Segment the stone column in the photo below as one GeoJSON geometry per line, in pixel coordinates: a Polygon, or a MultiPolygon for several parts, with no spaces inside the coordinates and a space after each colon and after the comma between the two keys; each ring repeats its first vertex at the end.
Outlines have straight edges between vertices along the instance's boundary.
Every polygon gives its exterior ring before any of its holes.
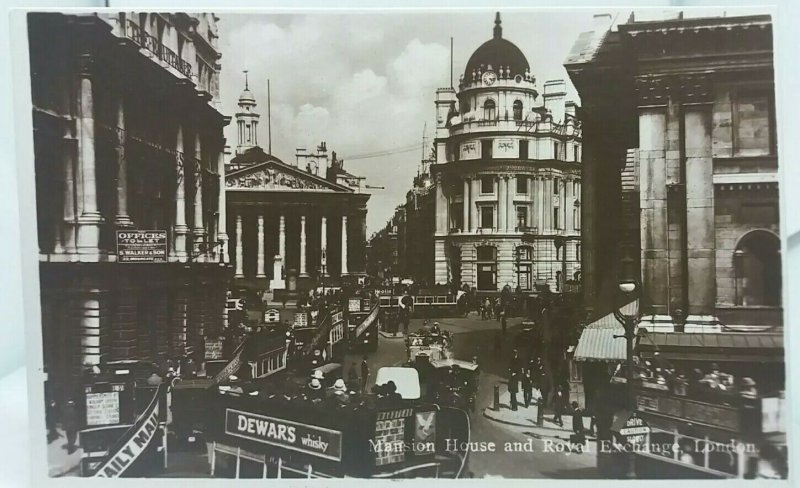
{"type": "Polygon", "coordinates": [[[124,228],[134,226],[130,218],[127,211],[127,198],[128,200],[127,181],[126,140],[125,125],[124,102],[121,95],[117,102],[117,146],[116,150],[117,154],[117,210],[115,220],[116,227],[124,228]]]}
{"type": "Polygon", "coordinates": [[[348,248],[347,225],[347,215],[342,215],[342,233],[341,268],[341,274],[345,275],[349,273],[348,268],[348,248]]]}
{"type": "Polygon", "coordinates": [[[574,230],[573,214],[572,210],[574,207],[573,203],[574,201],[574,196],[571,190],[573,180],[564,178],[564,201],[561,203],[564,208],[564,229],[569,232],[573,232],[574,230]]]}
{"type": "Polygon", "coordinates": [[[187,257],[186,242],[186,237],[189,231],[186,221],[185,190],[185,175],[186,171],[183,150],[183,131],[182,126],[179,122],[176,139],[176,171],[177,183],[175,197],[174,243],[174,256],[181,261],[185,261],[187,257]]]}
{"type": "Polygon", "coordinates": [[[471,203],[470,196],[470,178],[464,178],[463,183],[463,220],[461,228],[461,232],[468,232],[470,229],[470,207],[471,203]]]}
{"type": "Polygon", "coordinates": [[[306,268],[306,216],[301,214],[300,244],[300,276],[308,276],[306,268]]]}
{"type": "Polygon", "coordinates": [[[285,228],[286,230],[285,221],[285,215],[281,212],[279,219],[279,255],[283,258],[284,266],[286,266],[286,241],[285,228]]]}
{"type": "Polygon", "coordinates": [[[447,199],[444,194],[443,187],[443,181],[440,175],[437,174],[435,183],[436,187],[435,192],[435,207],[436,211],[435,220],[435,232],[438,234],[446,234],[448,231],[449,211],[447,199]]]}
{"type": "Polygon", "coordinates": [[[102,294],[100,290],[96,288],[90,288],[85,295],[80,301],[80,353],[81,363],[83,366],[100,365],[101,353],[101,300],[102,294]]]}
{"type": "Polygon", "coordinates": [[[193,215],[194,218],[193,227],[194,247],[198,253],[201,249],[206,235],[203,219],[203,206],[202,202],[203,182],[203,169],[202,152],[200,135],[198,132],[195,136],[195,148],[194,152],[195,164],[195,178],[194,201],[193,206],[194,210],[193,215]]]}
{"type": "Polygon", "coordinates": [[[239,212],[236,215],[236,247],[235,252],[236,254],[235,259],[236,263],[235,278],[244,278],[243,265],[243,256],[242,233],[243,229],[242,220],[242,216],[239,212]]]}
{"type": "Polygon", "coordinates": [[[546,227],[545,212],[545,181],[544,176],[537,176],[537,185],[538,219],[538,228],[540,234],[544,233],[546,227]]]}
{"type": "Polygon", "coordinates": [[[516,231],[516,209],[514,203],[514,198],[517,188],[517,176],[510,176],[508,180],[507,191],[507,200],[506,205],[507,209],[506,213],[507,217],[507,221],[506,226],[509,231],[516,231]]]}
{"type": "Polygon", "coordinates": [[[64,232],[63,244],[65,253],[70,254],[75,254],[77,250],[76,235],[76,212],[74,199],[75,193],[75,178],[74,174],[75,154],[74,138],[69,135],[65,135],[63,142],[63,160],[64,178],[63,197],[64,201],[63,210],[64,232]]]}
{"type": "Polygon", "coordinates": [[[498,178],[498,198],[497,202],[498,212],[498,217],[496,229],[500,232],[505,232],[507,228],[506,222],[507,206],[506,208],[508,178],[501,174],[498,178]]]}
{"type": "Polygon", "coordinates": [[[480,179],[476,177],[471,180],[471,188],[470,195],[471,193],[470,212],[471,216],[470,221],[470,231],[474,233],[478,231],[479,225],[479,218],[477,204],[476,205],[477,198],[480,193],[480,179]]]}
{"type": "Polygon", "coordinates": [[[655,314],[667,313],[669,302],[669,289],[667,285],[669,278],[669,262],[667,248],[667,212],[666,175],[667,171],[666,156],[667,122],[666,106],[642,108],[639,113],[640,169],[641,253],[643,287],[648,293],[655,314]]]}
{"type": "Polygon", "coordinates": [[[321,215],[321,239],[320,252],[321,254],[320,259],[320,263],[323,264],[322,256],[325,255],[325,267],[323,272],[323,276],[329,276],[327,265],[327,219],[325,215],[321,215]]]}
{"type": "Polygon", "coordinates": [[[258,242],[257,251],[257,263],[256,278],[266,278],[265,269],[264,244],[264,217],[263,213],[259,213],[257,217],[258,234],[257,237],[258,242]]]}
{"type": "Polygon", "coordinates": [[[100,227],[104,220],[98,209],[97,198],[96,164],[95,153],[95,135],[92,74],[91,67],[93,60],[90,54],[83,54],[80,59],[80,71],[79,114],[78,126],[79,132],[79,158],[82,187],[82,192],[77,196],[82,202],[82,210],[78,218],[77,248],[79,254],[99,254],[99,243],[100,227]]]}
{"type": "Polygon", "coordinates": [[[684,105],[686,174],[686,194],[688,261],[689,276],[688,278],[689,314],[714,315],[716,294],[715,267],[715,234],[713,171],[711,132],[712,120],[710,105],[684,105]]]}
{"type": "Polygon", "coordinates": [[[227,211],[225,175],[224,151],[220,150],[218,154],[217,164],[219,181],[218,208],[218,215],[217,238],[220,244],[221,261],[225,263],[229,262],[227,226],[227,211]]]}

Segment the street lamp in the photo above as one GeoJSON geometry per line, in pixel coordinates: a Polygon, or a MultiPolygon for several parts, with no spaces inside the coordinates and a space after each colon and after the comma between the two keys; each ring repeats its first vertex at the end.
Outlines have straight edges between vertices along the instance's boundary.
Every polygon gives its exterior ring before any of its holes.
{"type": "MultiPolygon", "coordinates": [[[[625,333],[621,336],[615,334],[615,338],[621,337],[626,339],[626,383],[628,407],[632,413],[636,411],[636,403],[633,382],[633,358],[634,340],[636,336],[636,329],[639,319],[639,308],[637,299],[641,294],[641,287],[635,272],[634,259],[627,253],[621,261],[622,266],[621,273],[621,278],[618,285],[619,290],[624,298],[623,303],[615,307],[613,314],[617,321],[623,325],[625,333]],[[633,309],[625,313],[623,308],[633,301],[633,309]]],[[[632,448],[628,454],[628,463],[626,477],[630,479],[636,479],[635,460],[635,454],[632,448]]]]}

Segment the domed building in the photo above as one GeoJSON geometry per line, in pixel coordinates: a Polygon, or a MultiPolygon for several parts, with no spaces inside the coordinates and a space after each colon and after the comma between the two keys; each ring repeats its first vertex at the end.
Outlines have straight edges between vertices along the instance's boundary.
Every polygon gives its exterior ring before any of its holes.
{"type": "Polygon", "coordinates": [[[506,286],[528,292],[547,284],[551,291],[563,291],[565,282],[580,278],[580,220],[581,132],[575,104],[566,100],[566,83],[562,80],[547,81],[541,94],[526,57],[516,45],[503,37],[500,16],[498,12],[492,37],[472,54],[459,81],[458,91],[451,87],[438,89],[436,95],[436,162],[430,167],[436,183],[435,282],[476,287],[479,292],[498,292],[506,286]]]}

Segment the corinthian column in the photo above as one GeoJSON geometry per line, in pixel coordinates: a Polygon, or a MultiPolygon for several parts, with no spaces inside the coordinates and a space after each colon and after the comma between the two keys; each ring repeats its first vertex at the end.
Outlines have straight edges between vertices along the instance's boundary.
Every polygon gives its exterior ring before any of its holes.
{"type": "Polygon", "coordinates": [[[81,67],[80,71],[79,114],[78,126],[79,130],[79,158],[82,186],[82,195],[77,195],[82,202],[82,210],[78,218],[78,228],[77,245],[79,254],[97,254],[99,250],[99,242],[100,226],[104,220],[98,210],[95,149],[95,131],[93,107],[93,86],[91,68],[93,61],[91,55],[83,54],[80,60],[81,67]]]}
{"type": "Polygon", "coordinates": [[[186,221],[185,190],[185,163],[183,151],[183,132],[182,125],[179,122],[176,139],[176,173],[177,183],[175,195],[174,243],[174,256],[181,261],[185,261],[187,257],[186,246],[186,237],[189,231],[186,221]]]}
{"type": "Polygon", "coordinates": [[[220,250],[221,262],[229,263],[228,244],[226,206],[225,164],[224,163],[224,151],[220,150],[218,154],[217,164],[219,179],[218,210],[217,239],[220,244],[220,250]]]}
{"type": "Polygon", "coordinates": [[[117,227],[131,227],[133,223],[130,218],[127,211],[127,171],[126,150],[125,146],[126,142],[125,126],[124,105],[121,95],[117,102],[117,146],[116,150],[117,154],[117,211],[115,219],[115,223],[117,227]]]}
{"type": "Polygon", "coordinates": [[[300,276],[308,276],[306,268],[306,216],[301,214],[300,246],[300,276]]]}
{"type": "Polygon", "coordinates": [[[243,265],[243,258],[242,235],[242,218],[241,214],[237,213],[236,216],[236,245],[235,254],[236,263],[235,278],[244,278],[243,265]]]}
{"type": "Polygon", "coordinates": [[[506,223],[507,201],[507,190],[508,180],[506,176],[500,175],[498,181],[498,218],[497,229],[500,233],[506,231],[507,227],[506,223]]]}
{"type": "Polygon", "coordinates": [[[193,215],[194,219],[193,226],[193,233],[195,246],[199,252],[205,239],[206,233],[203,220],[203,206],[202,202],[203,194],[203,171],[202,152],[200,135],[198,132],[195,136],[195,149],[194,153],[195,163],[195,173],[194,210],[193,215]]]}
{"type": "Polygon", "coordinates": [[[257,271],[256,278],[266,278],[265,270],[264,243],[264,218],[263,214],[259,213],[257,220],[258,231],[257,262],[257,271]]]}
{"type": "Polygon", "coordinates": [[[348,268],[348,250],[347,227],[347,216],[343,214],[342,219],[342,236],[341,259],[341,274],[344,275],[349,273],[348,268]]]}
{"type": "Polygon", "coordinates": [[[470,228],[470,199],[470,182],[469,178],[464,178],[463,183],[463,219],[461,227],[461,232],[468,232],[470,228]]]}
{"type": "Polygon", "coordinates": [[[322,257],[323,252],[327,260],[327,254],[326,250],[327,244],[327,220],[325,214],[321,218],[321,244],[320,249],[321,257],[321,264],[326,264],[323,272],[323,276],[328,276],[327,267],[327,263],[323,263],[322,257]]]}

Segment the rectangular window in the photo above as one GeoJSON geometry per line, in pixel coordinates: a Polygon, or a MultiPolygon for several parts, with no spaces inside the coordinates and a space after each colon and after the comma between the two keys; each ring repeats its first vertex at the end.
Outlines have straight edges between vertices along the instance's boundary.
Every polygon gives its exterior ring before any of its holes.
{"type": "Polygon", "coordinates": [[[491,140],[482,140],[481,142],[482,158],[486,159],[490,159],[494,156],[492,155],[493,141],[491,140]]]}
{"type": "Polygon", "coordinates": [[[574,156],[574,160],[575,162],[579,162],[579,147],[577,144],[573,146],[574,156]]]}
{"type": "Polygon", "coordinates": [[[574,207],[573,212],[573,224],[574,230],[580,230],[580,209],[574,207]]]}
{"type": "Polygon", "coordinates": [[[516,189],[516,193],[525,195],[528,194],[528,176],[518,176],[516,182],[517,180],[516,189]]]}
{"type": "Polygon", "coordinates": [[[481,194],[494,194],[494,178],[490,176],[481,177],[481,194]]]}
{"type": "Polygon", "coordinates": [[[558,195],[559,193],[560,183],[560,179],[558,178],[554,178],[553,181],[553,195],[558,195]]]}
{"type": "Polygon", "coordinates": [[[519,145],[519,158],[522,159],[528,159],[528,153],[529,141],[525,140],[520,140],[519,145]]]}
{"type": "Polygon", "coordinates": [[[733,107],[734,141],[734,155],[739,156],[760,156],[772,154],[773,145],[772,136],[772,118],[773,108],[772,99],[769,93],[761,91],[743,91],[735,94],[733,107]]]}
{"type": "Polygon", "coordinates": [[[458,229],[464,229],[463,224],[463,203],[455,203],[451,205],[451,228],[458,229]]]}
{"type": "Polygon", "coordinates": [[[516,223],[517,229],[523,229],[528,227],[528,206],[517,206],[517,225],[516,223]]]}
{"type": "Polygon", "coordinates": [[[553,228],[558,229],[560,229],[559,214],[559,208],[554,206],[553,211],[553,228]]]}
{"type": "Polygon", "coordinates": [[[581,261],[581,245],[580,243],[576,243],[576,261],[581,261]]]}
{"type": "Polygon", "coordinates": [[[559,142],[555,141],[554,140],[553,146],[553,150],[554,150],[553,154],[554,154],[553,158],[555,159],[559,159],[560,157],[560,147],[559,142]]]}
{"type": "Polygon", "coordinates": [[[481,228],[486,228],[490,229],[494,227],[494,208],[491,206],[481,206],[481,228]]]}

